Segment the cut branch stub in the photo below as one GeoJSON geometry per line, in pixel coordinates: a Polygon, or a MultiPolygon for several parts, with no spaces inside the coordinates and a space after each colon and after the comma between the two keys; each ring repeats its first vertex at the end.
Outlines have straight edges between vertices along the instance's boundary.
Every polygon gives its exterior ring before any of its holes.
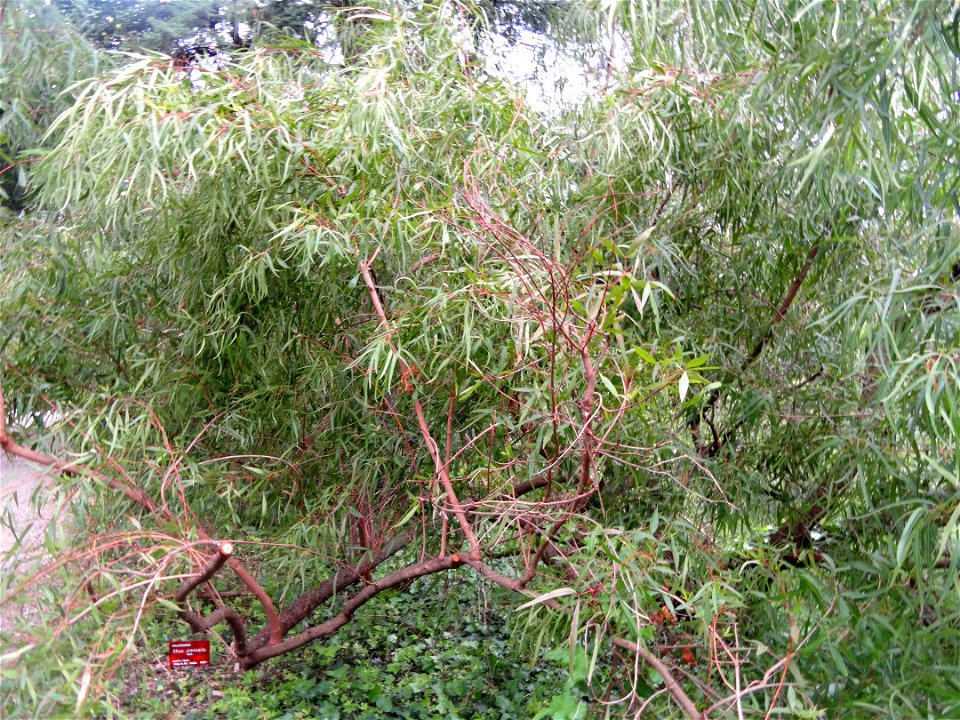
{"type": "Polygon", "coordinates": [[[234,549],[232,543],[224,542],[219,545],[217,554],[209,560],[201,570],[199,574],[184,581],[178,589],[175,595],[177,601],[180,602],[184,601],[194,589],[214,576],[233,553],[234,549]]]}

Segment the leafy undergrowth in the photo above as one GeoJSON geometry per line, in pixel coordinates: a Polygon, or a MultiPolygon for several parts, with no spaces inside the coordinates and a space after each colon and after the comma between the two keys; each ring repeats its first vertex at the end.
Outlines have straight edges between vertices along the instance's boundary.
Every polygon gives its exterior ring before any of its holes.
{"type": "Polygon", "coordinates": [[[227,652],[212,639],[212,667],[170,670],[165,665],[165,641],[182,637],[182,626],[159,622],[148,630],[152,653],[124,667],[113,688],[123,713],[133,717],[202,720],[218,718],[269,720],[304,718],[330,719],[443,718],[508,718],[553,717],[556,710],[572,718],[584,710],[579,694],[569,688],[564,661],[539,660],[534,667],[518,654],[510,639],[505,616],[478,606],[465,595],[449,594],[427,603],[415,584],[408,592],[394,593],[363,613],[338,635],[245,673],[235,671],[227,652]],[[445,605],[442,621],[434,614],[438,603],[445,605]]]}

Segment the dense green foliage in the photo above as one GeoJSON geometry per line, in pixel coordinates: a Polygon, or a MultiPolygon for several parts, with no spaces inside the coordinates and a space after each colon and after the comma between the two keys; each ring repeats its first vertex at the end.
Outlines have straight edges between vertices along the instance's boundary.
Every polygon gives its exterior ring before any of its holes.
{"type": "Polygon", "coordinates": [[[72,97],[62,91],[80,79],[96,73],[98,56],[62,19],[55,9],[41,4],[26,5],[2,3],[0,42],[0,171],[0,204],[13,209],[20,209],[26,190],[26,176],[32,159],[28,152],[38,147],[48,127],[59,114],[72,104],[72,97]]]}
{"type": "MultiPolygon", "coordinates": [[[[65,481],[80,500],[78,522],[91,541],[71,557],[91,592],[70,594],[65,617],[40,630],[4,673],[6,704],[31,702],[39,715],[77,696],[104,703],[106,673],[129,652],[144,610],[173,616],[174,580],[202,565],[205,537],[231,540],[278,607],[292,606],[336,570],[372,561],[367,578],[334,597],[333,622],[345,597],[369,601],[354,623],[410,582],[425,589],[436,572],[466,573],[517,594],[511,639],[529,659],[567,657],[596,714],[639,712],[713,717],[930,716],[960,714],[960,295],[958,11],[933,3],[675,2],[567,10],[583,53],[620,52],[591,100],[558,116],[539,117],[511,87],[477,67],[470,15],[457,5],[382,3],[364,13],[343,66],[308,43],[254,48],[220,71],[189,75],[166,59],[136,58],[70,89],[72,105],[50,126],[29,214],[5,219],[0,308],[3,386],[9,422],[61,413],[51,435],[89,470],[65,481]],[[40,698],[24,677],[68,678],[40,698]],[[115,492],[119,485],[143,489],[153,513],[115,492]]],[[[511,705],[507,712],[582,713],[550,672],[556,705],[511,705]]],[[[5,577],[3,595],[12,603],[38,584],[5,577]]],[[[310,613],[288,629],[294,651],[309,640],[310,613]]],[[[266,640],[242,664],[271,658],[266,640]]],[[[240,588],[225,571],[217,586],[240,588]]]]}

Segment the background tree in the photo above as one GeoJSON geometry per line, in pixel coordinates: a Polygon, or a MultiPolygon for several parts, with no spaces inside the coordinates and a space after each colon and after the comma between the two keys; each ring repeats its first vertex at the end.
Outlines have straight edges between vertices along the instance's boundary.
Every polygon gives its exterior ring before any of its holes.
{"type": "MultiPolygon", "coordinates": [[[[76,661],[63,638],[89,638],[94,626],[130,627],[158,595],[198,632],[227,621],[237,662],[249,668],[340,630],[364,605],[432,574],[467,570],[513,595],[517,641],[536,657],[542,646],[567,647],[583,692],[617,711],[695,717],[884,713],[895,704],[914,714],[957,710],[958,362],[956,127],[957,15],[932,5],[771,3],[738,7],[681,2],[618,6],[591,37],[629,50],[614,84],[559,119],[541,118],[497,79],[477,75],[463,59],[468,18],[454,6],[411,8],[387,3],[363,13],[363,44],[345,73],[316,49],[260,49],[193,84],[167,62],[141,58],[77,88],[77,101],[51,128],[58,140],[37,169],[35,214],[5,237],[3,388],[9,422],[55,409],[64,416],[56,438],[79,456],[73,482],[96,553],[82,552],[81,592],[62,602],[67,615],[16,655],[15,676],[76,661]],[[222,603],[208,616],[189,604],[197,583],[217,574],[217,584],[250,593],[254,609],[222,603]]],[[[105,632],[92,646],[99,662],[131,652],[105,632]]],[[[4,597],[14,600],[48,575],[5,580],[4,597]]],[[[564,696],[547,714],[577,713],[564,696]]],[[[7,433],[4,449],[29,453],[7,433]]]]}
{"type": "MultiPolygon", "coordinates": [[[[152,50],[169,52],[180,44],[221,43],[227,46],[242,47],[255,38],[259,41],[269,41],[285,35],[323,44],[335,38],[341,46],[351,45],[363,36],[362,28],[354,33],[348,29],[372,8],[351,0],[331,0],[327,2],[301,2],[286,0],[216,2],[212,0],[177,0],[165,3],[123,2],[116,0],[57,0],[56,5],[79,31],[100,49],[132,51],[152,50]]],[[[500,35],[515,43],[523,31],[541,35],[557,37],[567,34],[566,29],[574,27],[568,17],[575,8],[570,3],[551,0],[496,1],[461,5],[454,11],[468,17],[478,39],[485,33],[500,35]]]]}
{"type": "Polygon", "coordinates": [[[151,50],[170,51],[179,41],[210,33],[222,21],[220,3],[203,0],[180,0],[162,3],[146,2],[128,2],[121,0],[59,0],[56,4],[84,36],[101,48],[109,50],[151,50]]]}

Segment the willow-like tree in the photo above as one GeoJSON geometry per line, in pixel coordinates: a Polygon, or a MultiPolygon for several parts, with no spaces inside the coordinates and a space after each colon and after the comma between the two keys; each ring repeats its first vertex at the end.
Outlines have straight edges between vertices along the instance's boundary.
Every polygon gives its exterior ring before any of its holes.
{"type": "Polygon", "coordinates": [[[58,669],[69,687],[33,699],[38,715],[73,697],[97,703],[101,679],[125,654],[143,612],[178,613],[197,632],[224,622],[236,661],[246,669],[337,632],[363,605],[435,573],[474,573],[517,599],[516,633],[533,648],[568,645],[592,697],[618,715],[735,717],[960,713],[958,552],[960,506],[958,130],[958,12],[938,3],[769,2],[618,4],[606,15],[570,13],[581,29],[592,17],[597,53],[615,54],[593,99],[559,117],[539,117],[516,92],[472,65],[467,19],[455,3],[413,8],[386,3],[364,12],[365,50],[344,71],[307,47],[253,51],[225,71],[190,79],[163,60],[141,58],[74,88],[75,102],[50,129],[55,143],[35,168],[33,212],[5,221],[2,286],[4,449],[63,469],[86,543],[29,577],[4,577],[4,601],[39,592],[64,565],[72,570],[55,620],[8,649],[7,704],[16,702],[25,676],[58,669]],[[207,615],[191,602],[200,580],[250,593],[258,610],[242,612],[225,600],[207,615]],[[61,420],[48,430],[20,437],[13,426],[54,414],[61,420]],[[32,439],[65,448],[59,455],[27,448],[32,439]]]}

